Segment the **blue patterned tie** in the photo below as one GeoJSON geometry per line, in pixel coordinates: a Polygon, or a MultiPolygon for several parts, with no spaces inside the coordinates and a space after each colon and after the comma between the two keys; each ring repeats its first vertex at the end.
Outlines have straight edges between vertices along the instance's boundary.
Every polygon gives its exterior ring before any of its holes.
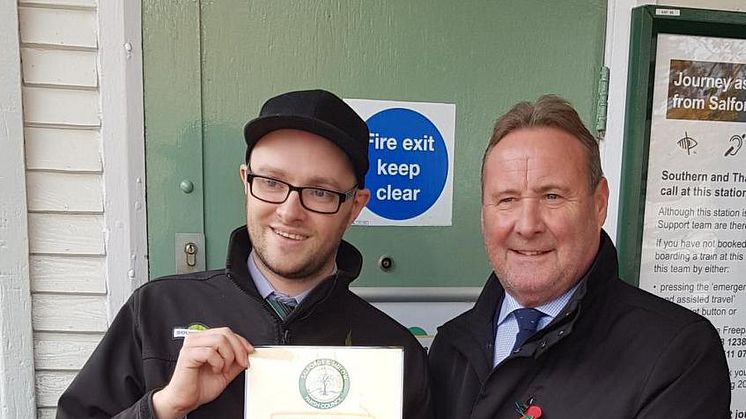
{"type": "Polygon", "coordinates": [[[512,311],[517,321],[519,329],[518,333],[516,335],[515,343],[512,350],[515,351],[521,347],[525,341],[537,331],[539,320],[545,315],[542,312],[533,308],[522,308],[512,311]]]}
{"type": "Polygon", "coordinates": [[[297,305],[298,303],[295,298],[290,297],[286,295],[273,292],[267,298],[268,302],[282,320],[285,320],[297,305]]]}

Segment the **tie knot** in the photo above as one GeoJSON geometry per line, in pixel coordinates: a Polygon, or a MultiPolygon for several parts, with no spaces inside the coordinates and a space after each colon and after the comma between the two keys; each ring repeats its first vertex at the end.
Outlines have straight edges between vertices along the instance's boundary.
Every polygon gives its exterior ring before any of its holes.
{"type": "Polygon", "coordinates": [[[275,292],[273,292],[270,296],[269,298],[271,298],[278,302],[294,308],[298,304],[296,299],[287,295],[275,292]]]}
{"type": "Polygon", "coordinates": [[[515,317],[518,324],[520,330],[525,330],[533,332],[537,330],[539,320],[545,315],[540,311],[533,308],[521,308],[513,311],[515,317]]]}
{"type": "Polygon", "coordinates": [[[522,308],[512,311],[517,321],[519,330],[516,335],[516,339],[514,344],[513,351],[516,352],[530,336],[534,334],[538,328],[539,319],[545,315],[542,312],[533,308],[522,308]]]}
{"type": "Polygon", "coordinates": [[[281,319],[285,320],[288,316],[298,304],[297,300],[284,294],[273,292],[266,298],[270,305],[280,317],[281,319]]]}

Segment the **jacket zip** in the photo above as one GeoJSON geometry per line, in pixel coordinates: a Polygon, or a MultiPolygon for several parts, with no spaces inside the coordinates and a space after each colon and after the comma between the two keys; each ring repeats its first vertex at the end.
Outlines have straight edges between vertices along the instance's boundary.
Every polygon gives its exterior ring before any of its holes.
{"type": "Polygon", "coordinates": [[[281,337],[280,344],[285,345],[290,343],[289,329],[285,328],[283,328],[284,330],[281,337]]]}

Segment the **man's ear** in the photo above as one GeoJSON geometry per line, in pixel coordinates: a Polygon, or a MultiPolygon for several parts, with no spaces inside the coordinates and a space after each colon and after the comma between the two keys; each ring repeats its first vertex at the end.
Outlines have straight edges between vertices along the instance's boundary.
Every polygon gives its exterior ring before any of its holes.
{"type": "Polygon", "coordinates": [[[248,168],[246,164],[241,164],[239,168],[239,175],[242,182],[244,186],[244,189],[245,195],[248,195],[248,187],[249,187],[248,183],[246,179],[246,175],[248,171],[248,168]]]}
{"type": "Polygon", "coordinates": [[[598,227],[602,227],[606,219],[607,215],[608,204],[609,190],[607,179],[603,176],[599,181],[594,192],[594,200],[596,212],[598,227]]]}
{"type": "Polygon", "coordinates": [[[367,189],[361,189],[357,190],[353,199],[352,207],[349,218],[347,222],[348,227],[353,223],[358,216],[362,210],[367,204],[370,198],[370,191],[367,189]]]}

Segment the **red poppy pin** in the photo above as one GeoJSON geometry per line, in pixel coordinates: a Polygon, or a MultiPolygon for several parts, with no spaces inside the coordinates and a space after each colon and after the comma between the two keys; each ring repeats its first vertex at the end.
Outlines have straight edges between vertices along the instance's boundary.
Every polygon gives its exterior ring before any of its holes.
{"type": "Polygon", "coordinates": [[[542,414],[542,410],[538,405],[532,404],[528,404],[517,402],[515,404],[517,412],[521,415],[518,419],[539,419],[542,414]]]}

